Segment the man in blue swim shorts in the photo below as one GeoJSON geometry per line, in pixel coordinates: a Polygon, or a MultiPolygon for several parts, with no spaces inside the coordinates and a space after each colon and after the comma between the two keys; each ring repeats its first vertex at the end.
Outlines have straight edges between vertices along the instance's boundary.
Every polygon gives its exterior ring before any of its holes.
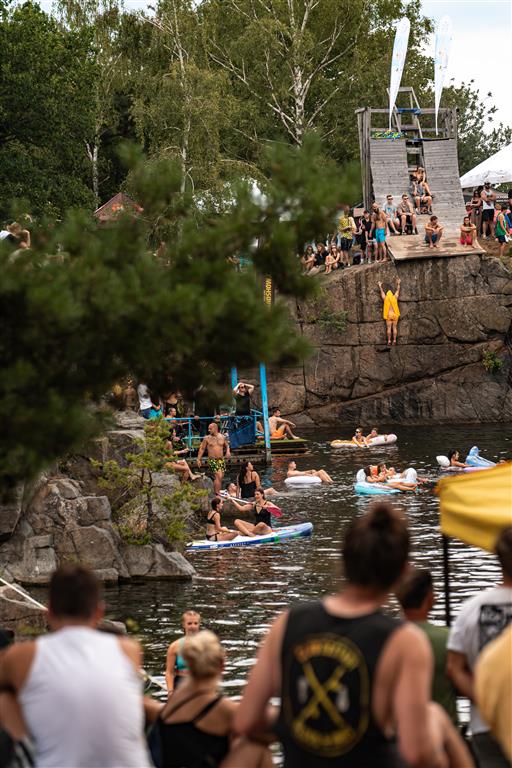
{"type": "Polygon", "coordinates": [[[385,261],[387,253],[386,242],[387,217],[385,211],[380,209],[376,202],[372,207],[372,229],[369,237],[374,237],[377,245],[377,261],[385,261]]]}
{"type": "Polygon", "coordinates": [[[439,223],[438,216],[432,215],[429,220],[425,226],[425,241],[429,246],[429,248],[437,248],[443,234],[444,229],[439,223]]]}

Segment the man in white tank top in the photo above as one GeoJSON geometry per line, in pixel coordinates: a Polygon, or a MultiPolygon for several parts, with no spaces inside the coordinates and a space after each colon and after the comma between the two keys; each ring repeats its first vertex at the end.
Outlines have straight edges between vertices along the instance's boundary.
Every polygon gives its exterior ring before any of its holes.
{"type": "Polygon", "coordinates": [[[144,720],[142,687],[139,675],[141,653],[139,645],[130,639],[99,631],[96,627],[104,612],[98,581],[92,572],[80,566],[64,566],[54,573],[50,586],[48,618],[52,633],[30,642],[16,644],[6,652],[0,667],[0,689],[15,690],[26,725],[35,746],[37,768],[149,768],[150,764],[143,734],[144,720]]]}

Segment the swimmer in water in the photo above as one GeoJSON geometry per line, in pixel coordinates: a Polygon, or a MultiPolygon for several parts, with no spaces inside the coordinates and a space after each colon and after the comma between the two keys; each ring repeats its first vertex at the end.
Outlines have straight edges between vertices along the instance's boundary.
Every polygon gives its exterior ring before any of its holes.
{"type": "Polygon", "coordinates": [[[459,461],[459,452],[453,449],[448,452],[448,458],[450,462],[450,467],[465,468],[469,466],[465,463],[459,461]]]}
{"type": "Polygon", "coordinates": [[[171,696],[174,690],[183,680],[188,674],[188,669],[182,655],[183,645],[187,637],[195,636],[200,629],[201,617],[199,613],[192,610],[183,612],[181,622],[184,633],[184,637],[179,638],[168,646],[165,675],[166,684],[169,696],[171,696]]]}
{"type": "Polygon", "coordinates": [[[357,428],[353,437],[352,438],[352,442],[361,447],[367,447],[368,445],[367,440],[364,436],[362,428],[357,428]]]}
{"type": "Polygon", "coordinates": [[[332,483],[333,481],[329,474],[323,469],[317,470],[312,470],[298,471],[297,466],[295,461],[290,461],[288,465],[287,477],[291,477],[314,476],[319,477],[323,483],[332,483]]]}

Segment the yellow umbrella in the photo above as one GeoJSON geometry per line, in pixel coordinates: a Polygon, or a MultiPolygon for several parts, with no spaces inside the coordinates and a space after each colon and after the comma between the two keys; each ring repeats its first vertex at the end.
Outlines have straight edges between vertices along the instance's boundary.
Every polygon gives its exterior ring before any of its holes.
{"type": "Polygon", "coordinates": [[[440,498],[440,508],[441,530],[445,536],[457,538],[467,543],[492,552],[498,535],[502,529],[512,524],[512,463],[510,462],[492,468],[442,479],[437,486],[436,491],[440,498]]]}
{"type": "Polygon", "coordinates": [[[447,627],[451,624],[449,569],[449,537],[457,538],[467,543],[492,552],[498,535],[502,529],[512,524],[512,463],[505,463],[492,468],[444,478],[437,484],[436,491],[440,498],[440,518],[443,537],[443,560],[445,603],[445,616],[447,627]]]}

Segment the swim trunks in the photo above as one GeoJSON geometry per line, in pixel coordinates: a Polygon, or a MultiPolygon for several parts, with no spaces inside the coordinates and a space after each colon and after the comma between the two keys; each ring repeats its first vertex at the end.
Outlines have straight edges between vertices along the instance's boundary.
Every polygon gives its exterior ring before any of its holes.
{"type": "Polygon", "coordinates": [[[281,439],[284,437],[285,433],[285,425],[281,425],[272,433],[271,434],[271,439],[281,439]]]}
{"type": "Polygon", "coordinates": [[[220,471],[225,472],[226,466],[224,458],[207,458],[207,464],[210,470],[215,473],[215,472],[220,471]]]}
{"type": "Polygon", "coordinates": [[[376,228],[375,231],[375,239],[377,243],[385,243],[386,239],[385,228],[376,228]]]}
{"type": "MultiPolygon", "coordinates": [[[[438,238],[438,236],[436,233],[432,233],[431,238],[431,240],[433,244],[437,242],[438,238]]],[[[425,243],[429,243],[429,239],[427,235],[425,237],[425,243]]]]}

